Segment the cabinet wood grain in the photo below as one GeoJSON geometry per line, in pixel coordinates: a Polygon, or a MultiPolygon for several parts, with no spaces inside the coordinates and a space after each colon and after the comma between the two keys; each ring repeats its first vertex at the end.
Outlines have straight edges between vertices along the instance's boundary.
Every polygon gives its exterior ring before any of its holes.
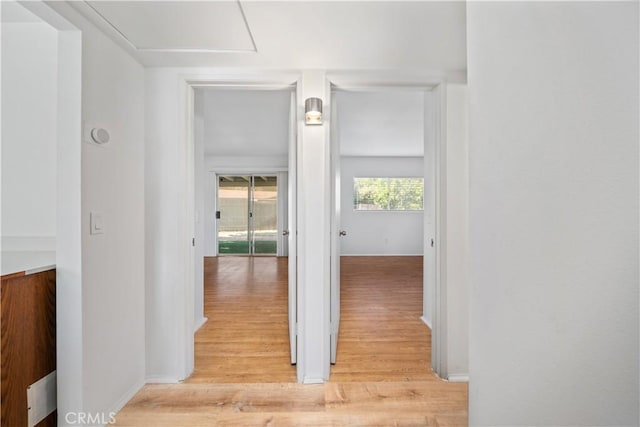
{"type": "MultiPolygon", "coordinates": [[[[55,269],[29,275],[2,277],[0,291],[1,307],[1,348],[0,352],[1,376],[1,419],[0,423],[2,427],[19,427],[28,425],[27,387],[56,369],[56,274],[55,269]]],[[[56,426],[55,411],[37,425],[41,427],[56,426]]]]}

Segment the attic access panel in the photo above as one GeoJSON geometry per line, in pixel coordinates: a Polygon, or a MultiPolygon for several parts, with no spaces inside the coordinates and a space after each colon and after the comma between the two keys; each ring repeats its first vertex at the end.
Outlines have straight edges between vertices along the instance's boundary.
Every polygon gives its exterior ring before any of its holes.
{"type": "Polygon", "coordinates": [[[86,1],[85,3],[104,21],[138,51],[179,52],[256,52],[255,47],[240,1],[86,1]]]}

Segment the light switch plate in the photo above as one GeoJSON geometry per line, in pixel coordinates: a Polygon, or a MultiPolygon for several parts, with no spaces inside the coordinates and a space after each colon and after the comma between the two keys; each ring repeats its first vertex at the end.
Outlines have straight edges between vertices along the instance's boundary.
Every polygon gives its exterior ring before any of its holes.
{"type": "Polygon", "coordinates": [[[103,214],[100,212],[90,212],[90,235],[104,234],[105,230],[105,227],[103,218],[103,214]]]}

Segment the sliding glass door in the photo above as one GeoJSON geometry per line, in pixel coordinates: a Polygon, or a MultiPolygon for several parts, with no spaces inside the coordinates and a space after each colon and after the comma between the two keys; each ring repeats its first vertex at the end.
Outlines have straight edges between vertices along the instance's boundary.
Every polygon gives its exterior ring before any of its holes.
{"type": "Polygon", "coordinates": [[[218,209],[217,213],[218,255],[277,255],[277,177],[273,176],[253,175],[218,175],[218,209]]]}
{"type": "Polygon", "coordinates": [[[218,176],[218,210],[216,214],[218,225],[218,254],[250,254],[249,211],[250,213],[249,205],[251,186],[251,176],[218,176]]]}
{"type": "Polygon", "coordinates": [[[253,176],[252,207],[252,213],[251,218],[252,228],[253,250],[255,254],[266,254],[275,255],[277,251],[277,179],[275,176],[253,176]]]}

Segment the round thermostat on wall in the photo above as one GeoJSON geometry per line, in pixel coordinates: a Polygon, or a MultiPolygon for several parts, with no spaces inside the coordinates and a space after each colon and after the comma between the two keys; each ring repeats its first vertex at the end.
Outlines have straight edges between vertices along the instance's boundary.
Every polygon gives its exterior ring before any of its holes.
{"type": "Polygon", "coordinates": [[[109,142],[110,138],[109,132],[106,130],[102,128],[93,128],[90,133],[92,141],[99,144],[104,144],[108,142],[109,142]]]}

